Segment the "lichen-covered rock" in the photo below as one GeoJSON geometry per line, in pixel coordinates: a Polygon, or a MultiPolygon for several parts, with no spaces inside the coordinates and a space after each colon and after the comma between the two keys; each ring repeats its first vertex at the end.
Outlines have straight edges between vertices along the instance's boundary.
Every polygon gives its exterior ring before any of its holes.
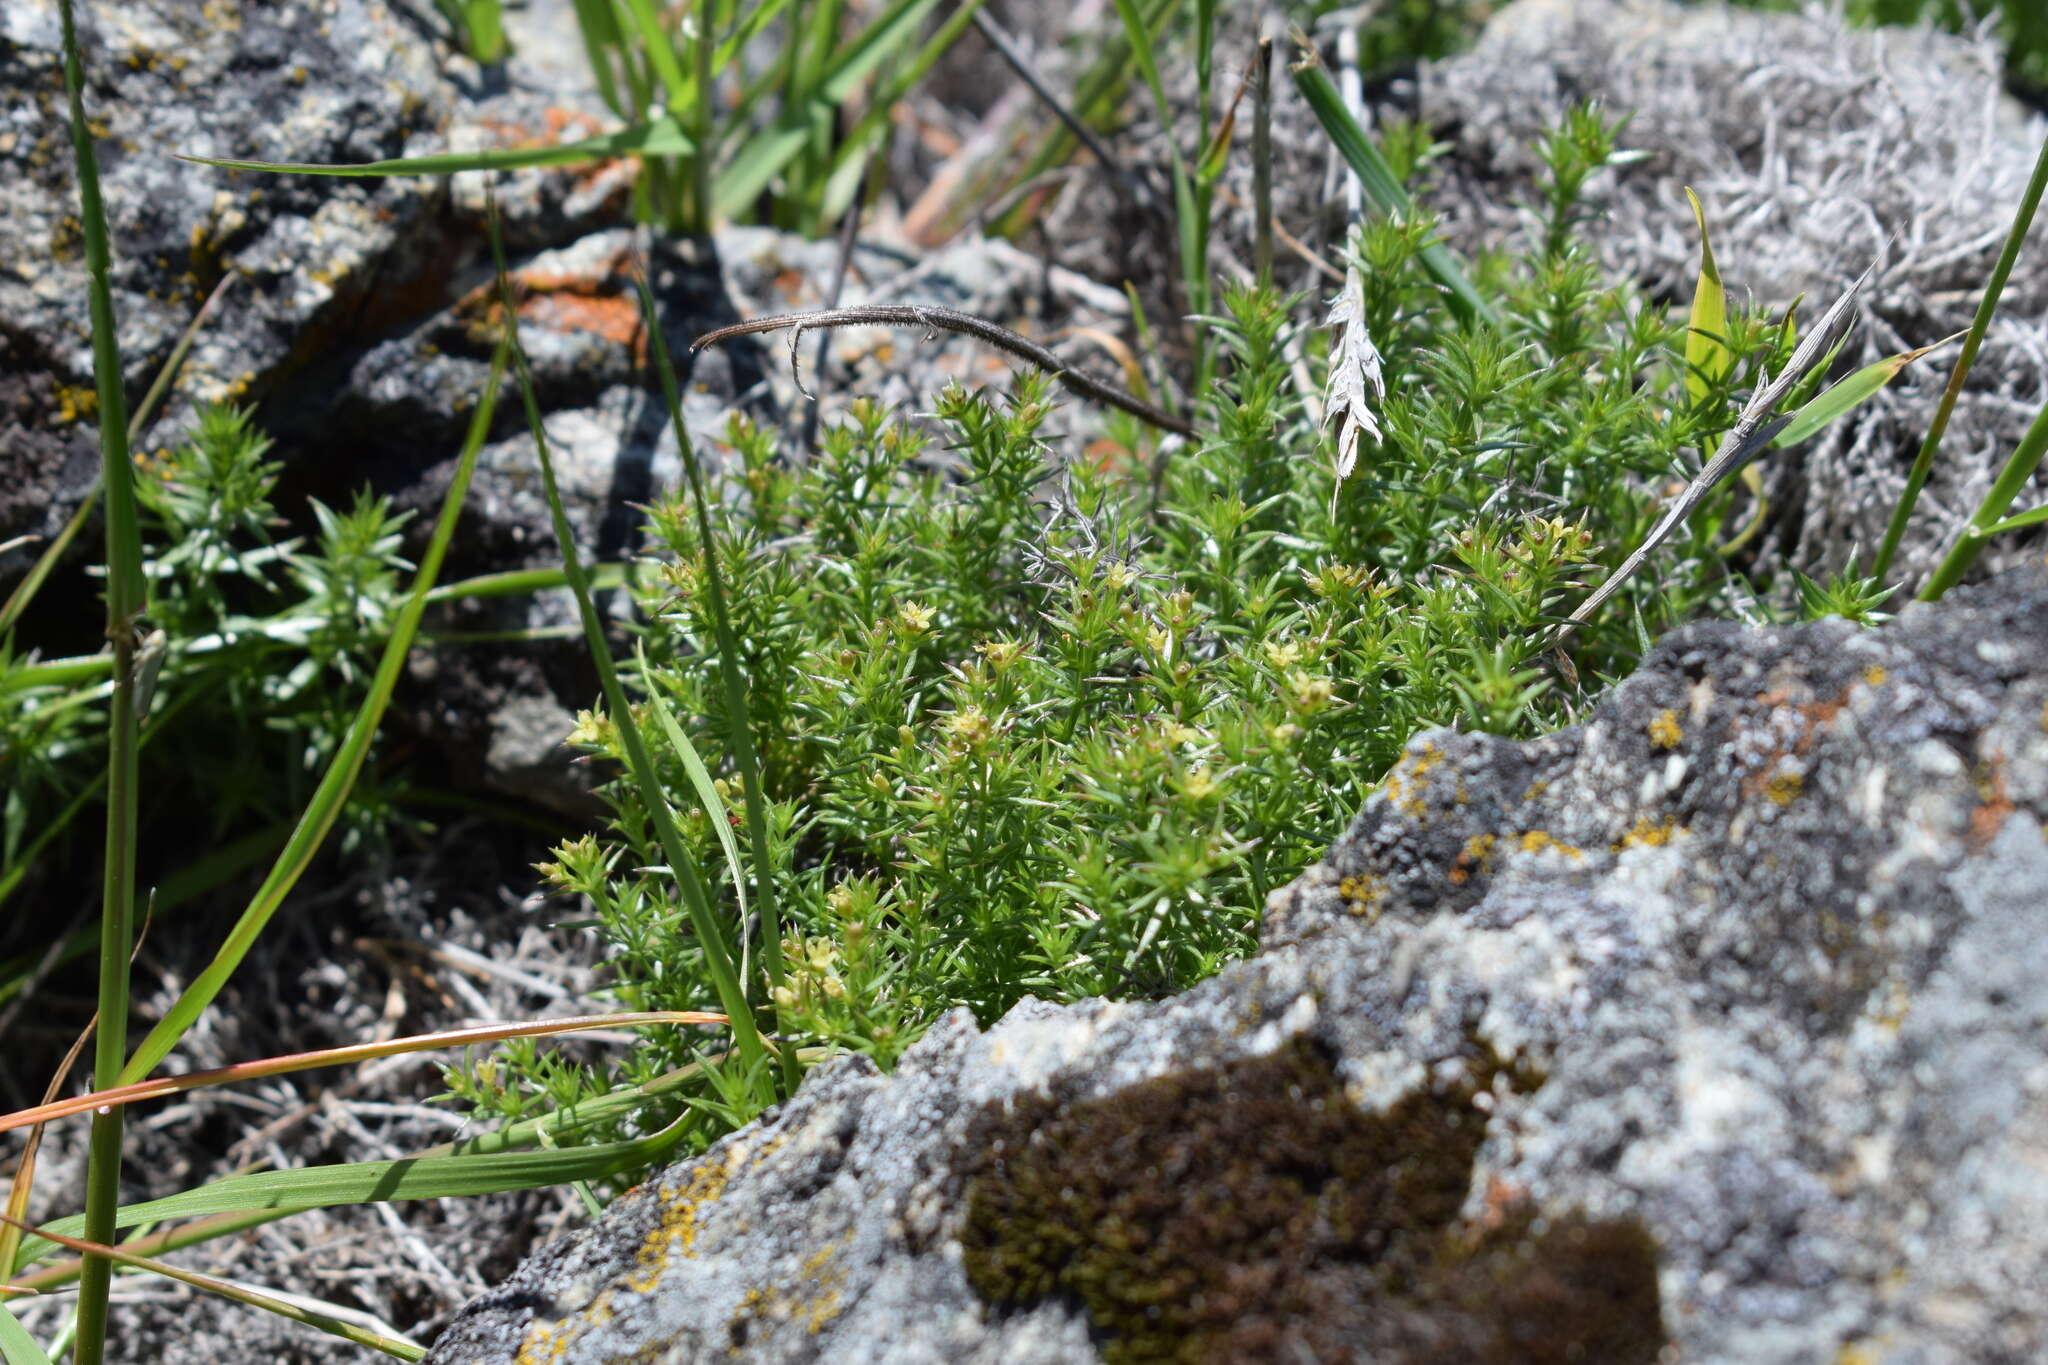
{"type": "MultiPolygon", "coordinates": [[[[278,377],[335,341],[404,314],[408,294],[434,274],[445,239],[433,227],[439,182],[418,179],[340,180],[239,174],[176,160],[172,153],[312,162],[364,161],[412,154],[448,115],[453,97],[427,42],[401,10],[376,0],[291,0],[244,6],[188,0],[169,4],[111,3],[78,6],[87,87],[84,101],[97,149],[113,247],[114,302],[131,401],[138,398],[208,295],[226,274],[236,277],[187,358],[170,415],[188,414],[191,401],[259,398],[278,377]]],[[[57,0],[10,0],[0,11],[0,88],[9,92],[0,138],[0,464],[0,542],[22,532],[46,534],[62,523],[95,473],[94,387],[85,270],[61,68],[57,0]]],[[[0,576],[20,571],[33,546],[0,557],[0,576]]]]}
{"type": "Polygon", "coordinates": [[[885,1078],[860,1058],[828,1063],[780,1110],[624,1197],[595,1225],[542,1250],[506,1284],[469,1306],[433,1348],[435,1365],[528,1360],[1066,1362],[1075,1360],[1653,1362],[1668,1348],[1692,1362],[2032,1362],[2048,1352],[2048,573],[2028,569],[1866,632],[1839,622],[1759,631],[1711,624],[1676,632],[1579,725],[1532,744],[1443,731],[1423,734],[1324,861],[1272,899],[1262,954],[1167,1002],[1021,1006],[986,1032],[949,1015],[885,1078]]]}
{"type": "MultiPolygon", "coordinates": [[[[1583,240],[1608,264],[1662,299],[1690,299],[1699,263],[1698,235],[1683,192],[1689,185],[1704,201],[1718,267],[1733,296],[1782,311],[1802,295],[1801,319],[1812,320],[1870,265],[1878,266],[1858,307],[1863,324],[1843,363],[1861,364],[1932,343],[1969,325],[2048,130],[2048,122],[2002,92],[1997,43],[1899,27],[1853,31],[1819,5],[1783,15],[1658,0],[1520,0],[1499,10],[1471,51],[1421,68],[1409,111],[1447,144],[1422,197],[1466,250],[1527,240],[1528,205],[1543,203],[1538,144],[1574,101],[1595,101],[1606,118],[1628,117],[1618,143],[1638,159],[1590,180],[1583,240]]],[[[1874,551],[1948,378],[1945,357],[1920,362],[1798,457],[1767,461],[1771,515],[1761,552],[1814,574],[1874,551]]],[[[1902,575],[1924,580],[2048,394],[2048,256],[2022,255],[1975,367],[1897,565],[1902,575]]],[[[1985,560],[1987,572],[2022,559],[2024,546],[2008,540],[1985,560]]]]}

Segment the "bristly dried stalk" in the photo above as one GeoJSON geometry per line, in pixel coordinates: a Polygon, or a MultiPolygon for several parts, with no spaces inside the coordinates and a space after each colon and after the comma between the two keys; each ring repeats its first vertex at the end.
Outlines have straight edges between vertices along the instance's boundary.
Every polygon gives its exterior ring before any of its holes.
{"type": "Polygon", "coordinates": [[[716,329],[697,338],[691,345],[692,352],[743,335],[789,329],[792,371],[797,370],[797,347],[804,331],[824,327],[871,325],[922,327],[929,333],[944,330],[969,336],[1033,364],[1055,376],[1071,393],[1125,411],[1156,427],[1193,439],[1199,434],[1191,423],[1067,364],[1046,347],[977,316],[947,308],[924,305],[864,305],[771,316],[716,329]]]}
{"type": "Polygon", "coordinates": [[[1582,624],[1638,570],[1648,557],[1721,481],[1741,468],[1793,419],[1790,414],[1770,419],[1769,414],[1816,365],[1820,364],[1849,325],[1849,305],[1877,267],[1873,264],[1853,283],[1803,339],[1779,374],[1768,384],[1756,389],[1714,455],[1683,491],[1638,548],[1569,616],[1552,641],[1553,647],[1562,647],[1582,624]]]}
{"type": "Polygon", "coordinates": [[[1332,302],[1327,324],[1338,329],[1332,344],[1325,399],[1324,426],[1335,425],[1337,452],[1335,471],[1338,487],[1356,468],[1360,439],[1366,435],[1378,440],[1381,430],[1372,405],[1385,399],[1381,358],[1366,328],[1362,273],[1354,263],[1347,267],[1344,287],[1332,302]]]}

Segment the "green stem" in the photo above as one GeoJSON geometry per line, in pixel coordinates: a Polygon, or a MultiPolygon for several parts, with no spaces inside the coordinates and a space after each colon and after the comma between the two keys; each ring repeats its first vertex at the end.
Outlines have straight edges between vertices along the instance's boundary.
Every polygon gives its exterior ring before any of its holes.
{"type": "Polygon", "coordinates": [[[1965,343],[1895,508],[1871,572],[1880,581],[1888,572],[1905,528],[1925,482],[1954,407],[1992,317],[2048,183],[2048,138],[2044,138],[2032,177],[1985,290],[1965,343]]]}
{"type": "MultiPolygon", "coordinates": [[[[102,456],[101,480],[106,501],[107,633],[114,652],[115,683],[109,723],[108,805],[94,1076],[102,1085],[119,1072],[124,1059],[129,998],[128,972],[134,898],[137,759],[134,659],[136,628],[145,603],[139,528],[127,437],[127,409],[110,281],[110,248],[94,150],[83,104],[83,74],[73,0],[59,0],[65,82],[85,249],[102,456]]],[[[119,1108],[95,1115],[90,1136],[86,1200],[86,1233],[93,1241],[111,1241],[119,1195],[124,1123],[119,1108]]],[[[81,1277],[75,1362],[98,1365],[103,1355],[112,1265],[103,1258],[88,1258],[81,1277]]]]}
{"type": "Polygon", "coordinates": [[[2048,454],[2048,403],[2044,403],[2024,437],[2011,455],[1994,484],[1920,595],[1922,601],[1936,601],[1959,580],[1976,561],[1991,533],[1991,527],[2000,521],[2048,454]]]}

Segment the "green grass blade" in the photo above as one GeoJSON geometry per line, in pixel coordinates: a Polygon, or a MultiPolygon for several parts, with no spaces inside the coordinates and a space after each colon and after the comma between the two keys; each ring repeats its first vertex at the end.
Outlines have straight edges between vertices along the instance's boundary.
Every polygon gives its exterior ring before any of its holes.
{"type": "MultiPolygon", "coordinates": [[[[437,1144],[414,1155],[414,1161],[451,1156],[472,1156],[532,1148],[554,1138],[620,1120],[645,1105],[700,1082],[706,1065],[700,1061],[683,1065],[645,1083],[449,1143],[437,1144]]],[[[126,1249],[154,1255],[196,1245],[289,1216],[294,1210],[266,1209],[206,1216],[130,1240],[126,1249]]],[[[23,1287],[46,1291],[76,1280],[78,1265],[74,1262],[14,1276],[23,1287]]],[[[19,1273],[23,1265],[18,1259],[12,1270],[19,1273]]]]}
{"type": "Polygon", "coordinates": [[[14,1316],[4,1301],[0,1301],[0,1357],[9,1365],[51,1365],[50,1358],[14,1316]]]}
{"type": "Polygon", "coordinates": [[[642,112],[632,101],[621,99],[616,72],[612,68],[612,54],[622,50],[624,41],[609,0],[574,0],[578,26],[589,66],[600,95],[607,107],[622,118],[642,112]]]}
{"type": "Polygon", "coordinates": [[[643,51],[668,96],[666,108],[672,116],[681,116],[692,102],[692,82],[682,69],[673,40],[663,28],[660,20],[647,0],[624,0],[628,15],[640,37],[643,51]]]}
{"type": "Polygon", "coordinates": [[[369,692],[292,835],[265,880],[212,961],[152,1031],[119,1074],[119,1084],[142,1079],[164,1058],[225,984],[292,887],[308,867],[338,815],[360,771],[424,614],[427,596],[437,578],[483,444],[488,435],[510,349],[502,342],[493,358],[488,380],[476,409],[450,485],[406,604],[398,615],[369,692]]]}
{"type": "Polygon", "coordinates": [[[731,163],[719,170],[714,191],[715,212],[721,217],[738,216],[803,149],[811,139],[819,111],[828,114],[890,55],[914,38],[919,25],[935,5],[936,0],[895,0],[825,67],[812,88],[796,92],[795,99],[781,110],[775,123],[743,144],[731,163]]]}
{"type": "MultiPolygon", "coordinates": [[[[422,1347],[361,1328],[337,1317],[224,1280],[137,1255],[129,1251],[87,1239],[65,1238],[63,1245],[137,1270],[153,1273],[314,1328],[328,1334],[409,1362],[423,1359],[427,1353],[422,1347]]],[[[21,1226],[4,1214],[0,1214],[0,1222],[21,1226]]]]}
{"type": "MultiPolygon", "coordinates": [[[[100,474],[106,517],[106,635],[112,646],[115,675],[109,718],[106,821],[97,1007],[100,1024],[94,1039],[95,1077],[104,1078],[119,1068],[127,1046],[128,965],[133,933],[137,831],[139,727],[135,663],[138,629],[146,604],[139,521],[127,432],[127,404],[110,279],[111,249],[92,138],[83,102],[84,77],[73,0],[59,0],[67,110],[84,242],[102,460],[100,474]]],[[[93,1116],[86,1181],[87,1226],[95,1241],[108,1236],[119,1192],[124,1117],[116,1110],[93,1116]]],[[[88,1258],[81,1278],[74,1357],[78,1365],[99,1365],[103,1353],[112,1265],[104,1258],[88,1258]]]]}
{"type": "Polygon", "coordinates": [[[1684,190],[1700,233],[1701,261],[1686,339],[1686,387],[1689,400],[1697,406],[1733,366],[1735,356],[1727,344],[1727,313],[1725,289],[1712,252],[1710,236],[1699,199],[1689,186],[1684,190]]]}
{"type": "Polygon", "coordinates": [[[2048,522],[2048,503],[2018,515],[2006,519],[1986,528],[1986,534],[1991,535],[2019,529],[2048,522]]]}
{"type": "Polygon", "coordinates": [[[747,914],[746,880],[740,854],[725,804],[699,754],[678,723],[654,682],[643,648],[638,654],[638,664],[648,708],[672,750],[683,765],[712,828],[720,842],[735,889],[743,923],[747,914]]]}
{"type": "Polygon", "coordinates": [[[857,193],[868,156],[891,127],[891,110],[929,71],[958,38],[987,0],[964,0],[909,62],[894,72],[835,151],[820,214],[812,229],[819,230],[839,218],[857,193]]]}
{"type": "Polygon", "coordinates": [[[1957,339],[1958,333],[1925,347],[1888,357],[1863,368],[1818,395],[1795,411],[1790,422],[1770,441],[1773,448],[1784,449],[1799,444],[1873,396],[1915,360],[1957,339]]]}
{"type": "Polygon", "coordinates": [[[1882,579],[1888,572],[1903,532],[1925,483],[1952,412],[1977,353],[2048,184],[2048,137],[2044,137],[2032,175],[1999,257],[1990,276],[1957,363],[1907,479],[1872,567],[1871,577],[1882,579]]]}
{"type": "MultiPolygon", "coordinates": [[[[667,349],[653,295],[643,275],[637,282],[642,310],[653,351],[653,359],[690,488],[713,613],[729,728],[728,744],[741,778],[755,877],[755,901],[761,927],[761,957],[771,988],[782,986],[784,979],[780,924],[759,757],[752,730],[745,683],[740,671],[740,646],[732,628],[722,571],[719,567],[700,462],[683,417],[674,364],[667,349]]],[[[784,1083],[792,1092],[801,1076],[797,1057],[786,1047],[780,1054],[784,1083]]]]}
{"type": "Polygon", "coordinates": [[[1924,601],[1935,601],[1959,581],[1977,559],[1988,537],[2048,455],[2048,402],[2044,404],[1967,526],[1966,524],[1919,598],[1924,601]]]}
{"type": "MultiPolygon", "coordinates": [[[[567,575],[558,567],[544,567],[485,574],[436,587],[427,597],[430,604],[466,599],[523,596],[568,586],[567,575]]],[[[591,585],[602,592],[615,589],[634,581],[637,567],[630,563],[614,562],[591,566],[586,572],[591,585]]]]}
{"type": "MultiPolygon", "coordinates": [[[[578,1147],[404,1158],[235,1175],[167,1197],[126,1205],[117,1211],[116,1225],[123,1229],[176,1219],[255,1212],[283,1215],[317,1208],[402,1200],[476,1196],[606,1178],[665,1157],[682,1135],[688,1119],[679,1120],[646,1137],[578,1147]]],[[[41,1233],[76,1236],[84,1219],[74,1216],[50,1221],[26,1237],[16,1263],[25,1266],[53,1252],[61,1245],[41,1233]]]]}
{"type": "MultiPolygon", "coordinates": [[[[1381,153],[1345,107],[1342,97],[1312,48],[1291,70],[1295,81],[1318,120],[1347,163],[1357,173],[1368,198],[1383,215],[1412,217],[1416,208],[1381,153]]],[[[1419,252],[1420,262],[1447,291],[1451,307],[1467,323],[1476,318],[1498,329],[1500,318],[1474,286],[1451,252],[1440,243],[1432,243],[1419,252]]]]}
{"type": "Polygon", "coordinates": [[[690,154],[696,145],[676,118],[667,116],[604,135],[558,145],[437,154],[353,164],[285,163],[178,155],[181,160],[234,170],[349,177],[454,173],[477,170],[505,170],[603,160],[627,156],[672,156],[690,154]]]}
{"type": "MultiPolygon", "coordinates": [[[[506,336],[540,466],[543,488],[566,577],[575,599],[609,713],[617,730],[629,774],[641,792],[649,820],[666,857],[698,940],[706,971],[732,1028],[735,1044],[749,1078],[764,1078],[766,1049],[735,967],[729,936],[716,914],[672,818],[654,765],[619,678],[559,492],[550,451],[524,354],[517,340],[516,317],[500,237],[493,214],[491,240],[509,325],[506,336]]],[[[694,457],[683,434],[686,467],[694,457]]],[[[756,1096],[764,1106],[773,1100],[772,1093],[756,1096]]],[[[662,345],[657,328],[652,339],[662,345]]]]}

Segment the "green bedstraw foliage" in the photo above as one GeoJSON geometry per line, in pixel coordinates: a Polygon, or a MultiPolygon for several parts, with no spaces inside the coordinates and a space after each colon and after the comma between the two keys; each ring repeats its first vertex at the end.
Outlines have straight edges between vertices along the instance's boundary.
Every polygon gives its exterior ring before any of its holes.
{"type": "MultiPolygon", "coordinates": [[[[802,468],[779,459],[776,435],[735,418],[726,437],[737,488],[669,496],[649,517],[664,563],[643,599],[647,686],[690,738],[734,811],[739,804],[699,516],[708,518],[760,753],[768,848],[695,808],[679,821],[694,864],[732,905],[726,837],[768,866],[780,889],[787,979],[773,994],[785,1034],[890,1060],[941,1012],[962,1005],[989,1021],[1023,997],[1148,996],[1187,987],[1252,949],[1263,898],[1311,862],[1348,821],[1414,730],[1446,723],[1528,736],[1562,721],[1581,697],[1540,655],[1553,622],[1648,529],[1690,446],[1712,438],[1779,338],[1766,320],[1738,312],[1728,324],[1736,362],[1695,399],[1687,397],[1683,321],[1606,284],[1565,231],[1518,262],[1485,263],[1503,326],[1460,325],[1421,256],[1433,226],[1414,218],[1362,231],[1366,318],[1387,361],[1384,437],[1340,490],[1285,355],[1291,331],[1321,309],[1255,289],[1227,289],[1209,326],[1220,364],[1199,443],[1148,457],[1144,428],[1115,414],[1085,460],[1056,471],[1047,438],[1092,413],[1053,405],[1047,378],[1023,373],[1001,399],[951,388],[935,398],[936,433],[860,403],[802,468]]],[[[623,1008],[670,1008],[707,999],[704,970],[637,788],[618,781],[612,831],[565,842],[543,871],[558,891],[588,899],[623,1008]]],[[[1670,542],[1574,648],[1587,684],[1628,667],[1648,637],[1714,601],[1728,577],[1713,547],[1728,534],[1726,494],[1670,542]]],[[[608,1072],[458,1082],[466,1096],[507,1115],[654,1076],[686,1057],[652,1040],[608,1072]]],[[[618,758],[617,728],[593,711],[575,737],[592,754],[618,758]]],[[[660,754],[669,791],[692,790],[684,762],[660,754]]]]}

